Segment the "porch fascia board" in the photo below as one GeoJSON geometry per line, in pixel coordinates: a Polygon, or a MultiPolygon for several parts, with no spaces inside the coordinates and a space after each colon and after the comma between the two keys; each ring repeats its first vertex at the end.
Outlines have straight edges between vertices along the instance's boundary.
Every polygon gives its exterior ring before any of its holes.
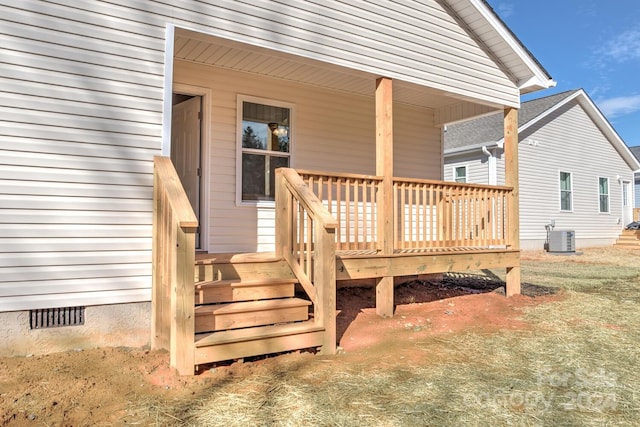
{"type": "Polygon", "coordinates": [[[408,276],[425,274],[476,270],[478,265],[485,269],[502,268],[514,268],[519,266],[519,251],[510,249],[498,249],[492,250],[484,249],[475,251],[471,250],[457,252],[449,251],[441,253],[430,251],[419,254],[414,253],[389,255],[388,256],[380,255],[347,256],[338,254],[336,262],[336,280],[347,280],[402,276],[408,276]]]}

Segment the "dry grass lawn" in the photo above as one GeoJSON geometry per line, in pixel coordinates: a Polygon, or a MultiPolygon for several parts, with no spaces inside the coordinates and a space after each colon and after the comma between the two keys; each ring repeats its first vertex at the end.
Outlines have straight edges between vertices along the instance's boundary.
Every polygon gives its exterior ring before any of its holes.
{"type": "Polygon", "coordinates": [[[421,285],[459,297],[430,301],[400,300],[394,319],[379,319],[366,308],[350,318],[343,340],[358,326],[372,339],[329,357],[293,352],[261,360],[214,366],[193,378],[177,378],[168,369],[167,354],[131,349],[99,349],[27,358],[0,359],[0,426],[59,425],[243,426],[635,426],[640,425],[640,309],[640,251],[611,248],[585,249],[581,255],[561,256],[537,252],[523,253],[522,277],[525,291],[535,290],[542,296],[505,298],[493,292],[480,293],[468,288],[476,281],[485,292],[500,272],[483,271],[477,276],[453,276],[454,288],[429,283],[421,285]],[[550,287],[557,294],[545,295],[550,287]]]}
{"type": "MultiPolygon", "coordinates": [[[[523,282],[560,289],[562,296],[559,300],[526,308],[522,317],[531,326],[524,330],[485,333],[474,331],[428,337],[405,344],[412,357],[372,361],[366,357],[338,356],[334,358],[311,357],[290,359],[285,356],[244,376],[217,383],[192,400],[180,402],[168,410],[173,416],[161,418],[161,424],[174,422],[187,425],[353,426],[366,424],[380,426],[444,425],[591,426],[634,426],[640,424],[640,310],[640,252],[610,248],[586,249],[581,255],[561,256],[537,252],[525,253],[523,257],[523,282]]],[[[161,409],[149,407],[150,414],[161,409]]]]}

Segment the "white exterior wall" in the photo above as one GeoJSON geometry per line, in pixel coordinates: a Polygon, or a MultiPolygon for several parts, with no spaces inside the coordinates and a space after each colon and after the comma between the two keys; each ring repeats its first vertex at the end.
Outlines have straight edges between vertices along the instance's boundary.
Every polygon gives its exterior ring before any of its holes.
{"type": "Polygon", "coordinates": [[[230,39],[379,75],[435,88],[501,105],[519,106],[519,92],[516,86],[495,63],[485,51],[436,0],[396,2],[377,0],[353,4],[336,0],[317,2],[299,0],[288,2],[287,6],[268,0],[255,0],[249,3],[231,1],[194,3],[184,0],[172,2],[172,6],[155,3],[151,8],[146,1],[118,0],[121,4],[155,11],[154,19],[163,19],[160,15],[171,16],[175,25],[230,39]]]}
{"type": "MultiPolygon", "coordinates": [[[[210,2],[125,0],[83,2],[27,0],[0,4],[1,51],[3,64],[0,68],[0,221],[0,311],[51,307],[148,301],[150,297],[152,158],[161,151],[165,76],[165,34],[168,23],[239,41],[432,87],[489,104],[519,105],[518,90],[487,54],[435,0],[405,3],[377,0],[353,5],[336,0],[320,2],[290,1],[287,6],[267,0],[210,2]]],[[[340,112],[352,118],[340,138],[361,161],[355,162],[345,156],[331,157],[334,151],[327,139],[295,154],[295,165],[370,173],[374,153],[364,146],[366,116],[372,117],[371,103],[352,98],[343,106],[324,96],[318,96],[315,110],[304,99],[273,92],[270,97],[298,101],[299,141],[319,130],[327,135],[326,123],[346,122],[340,112]],[[332,116],[319,118],[317,111],[329,104],[332,116]],[[362,110],[353,118],[351,109],[360,105],[362,110]]],[[[235,187],[234,146],[221,145],[210,162],[218,180],[210,188],[212,212],[219,207],[222,217],[240,214],[242,221],[262,219],[270,213],[229,208],[229,186],[235,187]]],[[[267,248],[272,237],[211,217],[211,236],[226,236],[216,248],[232,250],[250,243],[267,248]]],[[[233,114],[228,93],[213,94],[224,102],[215,106],[213,113],[223,121],[214,138],[235,140],[235,127],[225,126],[233,114]]],[[[425,163],[441,157],[425,153],[425,163]]],[[[404,134],[401,116],[396,129],[404,134]]],[[[413,165],[407,169],[407,175],[415,174],[413,165]]],[[[420,124],[428,128],[430,117],[420,124]]]]}
{"type": "Polygon", "coordinates": [[[23,1],[0,5],[2,39],[0,49],[3,64],[0,68],[0,264],[0,311],[80,305],[143,301],[150,300],[152,157],[160,152],[163,95],[164,27],[128,20],[127,14],[111,6],[97,5],[95,13],[43,2],[23,1]]]}
{"type": "MultiPolygon", "coordinates": [[[[208,154],[208,178],[210,189],[209,252],[254,251],[274,251],[274,219],[273,204],[268,203],[236,205],[237,94],[247,95],[294,104],[294,116],[292,127],[292,167],[303,169],[375,175],[375,117],[373,91],[371,97],[358,96],[244,73],[240,73],[206,65],[177,61],[175,65],[174,78],[177,83],[187,83],[210,89],[212,94],[211,141],[205,141],[205,150],[208,154]]],[[[396,176],[431,179],[440,179],[440,160],[441,156],[440,129],[433,126],[433,110],[404,105],[394,105],[394,144],[395,150],[394,167],[396,176]]]]}
{"type": "Polygon", "coordinates": [[[467,170],[467,183],[483,184],[487,184],[489,180],[489,164],[487,160],[487,156],[482,153],[481,149],[477,149],[476,152],[457,155],[448,157],[446,160],[444,168],[444,181],[455,181],[455,168],[463,166],[466,166],[467,170]]]}
{"type": "Polygon", "coordinates": [[[640,173],[636,173],[635,175],[634,194],[634,207],[636,208],[640,208],[640,173]]]}
{"type": "MultiPolygon", "coordinates": [[[[505,185],[505,164],[504,149],[496,149],[496,165],[497,185],[505,185]]],[[[519,163],[519,170],[523,167],[522,163],[519,163]]]]}
{"type": "MultiPolygon", "coordinates": [[[[541,122],[519,134],[520,236],[522,249],[542,249],[546,238],[545,225],[555,220],[555,230],[575,230],[576,246],[581,247],[613,244],[624,226],[622,222],[622,188],[617,178],[633,182],[633,171],[576,100],[543,118],[541,122]],[[571,172],[573,185],[573,212],[560,211],[559,172],[571,172]],[[599,213],[598,177],[609,178],[610,213],[599,213]]],[[[486,156],[479,149],[471,153],[446,156],[445,162],[445,180],[453,180],[453,171],[455,166],[467,165],[468,183],[488,184],[486,156]]],[[[504,185],[504,153],[500,148],[496,154],[497,184],[504,185]]],[[[636,202],[638,199],[638,187],[636,187],[636,202]]]]}
{"type": "Polygon", "coordinates": [[[565,229],[576,230],[576,246],[602,245],[614,243],[622,228],[622,188],[616,177],[631,181],[633,177],[631,169],[577,102],[573,102],[546,117],[544,126],[535,126],[535,131],[521,133],[519,148],[520,174],[520,222],[522,246],[526,249],[541,249],[546,236],[545,224],[555,219],[555,229],[565,229]],[[559,171],[571,172],[573,188],[573,212],[560,211],[559,171]],[[599,213],[598,177],[608,178],[610,189],[610,213],[599,213]],[[528,140],[535,140],[537,144],[529,144],[528,140]]]}

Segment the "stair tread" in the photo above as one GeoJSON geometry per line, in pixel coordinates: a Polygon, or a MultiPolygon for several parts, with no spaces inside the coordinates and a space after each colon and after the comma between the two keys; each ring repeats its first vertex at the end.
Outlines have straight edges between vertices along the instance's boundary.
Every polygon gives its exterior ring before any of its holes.
{"type": "Polygon", "coordinates": [[[264,339],[282,336],[324,331],[323,327],[317,325],[312,321],[305,321],[296,323],[277,325],[272,325],[255,327],[210,333],[195,334],[195,345],[197,348],[228,343],[264,339]]]}
{"type": "Polygon", "coordinates": [[[195,283],[197,289],[229,286],[234,287],[246,287],[265,286],[297,283],[297,280],[293,278],[274,278],[270,279],[258,279],[252,280],[230,279],[221,280],[203,281],[195,283]]]}
{"type": "Polygon", "coordinates": [[[220,304],[206,305],[196,307],[195,314],[198,315],[215,315],[235,313],[279,309],[291,307],[308,306],[312,304],[311,301],[298,298],[284,298],[282,299],[277,299],[250,301],[237,302],[220,304]]]}
{"type": "Polygon", "coordinates": [[[202,265],[219,263],[230,263],[234,264],[239,263],[245,263],[276,262],[281,260],[282,258],[277,256],[272,252],[259,252],[257,253],[230,253],[208,254],[197,254],[195,262],[196,265],[202,265]]]}

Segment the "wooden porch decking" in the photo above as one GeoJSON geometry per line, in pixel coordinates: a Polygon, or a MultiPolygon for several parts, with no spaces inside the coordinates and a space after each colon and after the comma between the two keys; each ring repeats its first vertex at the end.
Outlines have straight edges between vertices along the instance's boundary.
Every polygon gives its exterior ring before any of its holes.
{"type": "Polygon", "coordinates": [[[154,199],[154,270],[152,347],[169,348],[172,365],[182,374],[192,374],[194,366],[210,362],[317,346],[323,353],[334,354],[336,345],[336,288],[342,281],[372,279],[376,290],[376,312],[383,317],[392,317],[394,278],[438,273],[496,268],[507,268],[507,295],[519,293],[519,251],[514,242],[512,189],[506,188],[410,179],[396,179],[386,191],[392,191],[391,203],[377,203],[385,189],[381,177],[329,174],[280,168],[276,172],[276,251],[272,253],[226,254],[195,254],[194,235],[197,224],[169,159],[157,157],[154,199]],[[304,291],[305,299],[295,295],[295,286],[304,291]]]}

